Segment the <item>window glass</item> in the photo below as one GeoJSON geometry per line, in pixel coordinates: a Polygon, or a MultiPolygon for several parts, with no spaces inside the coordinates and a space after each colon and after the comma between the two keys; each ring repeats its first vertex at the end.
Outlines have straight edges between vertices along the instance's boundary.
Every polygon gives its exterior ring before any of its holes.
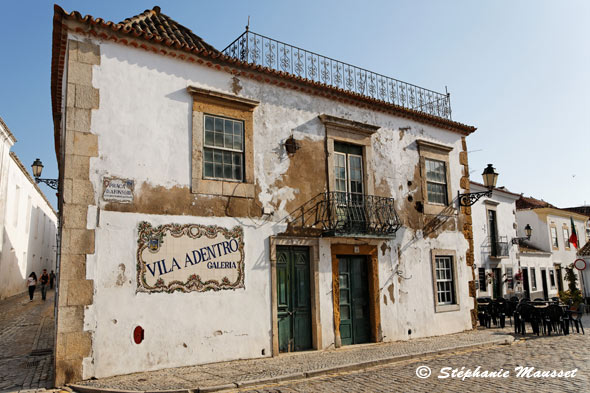
{"type": "Polygon", "coordinates": [[[550,281],[551,287],[555,287],[555,273],[553,269],[550,269],[549,271],[550,281]]]}
{"type": "Polygon", "coordinates": [[[535,268],[530,268],[531,280],[531,284],[533,289],[537,289],[536,274],[535,268]]]}
{"type": "Polygon", "coordinates": [[[558,244],[557,231],[555,227],[551,227],[550,229],[551,231],[552,245],[554,248],[558,248],[558,244]]]}
{"type": "Polygon", "coordinates": [[[447,205],[448,201],[447,194],[446,171],[446,165],[444,162],[430,159],[425,159],[428,202],[447,205]]]}
{"type": "Polygon", "coordinates": [[[437,289],[438,304],[455,304],[454,293],[454,287],[452,265],[452,256],[437,256],[435,259],[435,273],[437,289]]]}
{"type": "Polygon", "coordinates": [[[563,228],[564,243],[566,248],[570,248],[569,235],[569,229],[567,228],[563,228]]]}
{"type": "Polygon", "coordinates": [[[203,172],[204,178],[222,179],[243,181],[243,153],[243,123],[244,122],[210,115],[204,115],[204,149],[203,172]]]}
{"type": "Polygon", "coordinates": [[[483,268],[478,268],[478,274],[480,290],[485,292],[486,290],[487,292],[487,282],[485,274],[485,269],[483,268]]]}
{"type": "Polygon", "coordinates": [[[513,273],[513,268],[509,267],[506,267],[506,278],[508,289],[512,289],[514,288],[513,273]]]}

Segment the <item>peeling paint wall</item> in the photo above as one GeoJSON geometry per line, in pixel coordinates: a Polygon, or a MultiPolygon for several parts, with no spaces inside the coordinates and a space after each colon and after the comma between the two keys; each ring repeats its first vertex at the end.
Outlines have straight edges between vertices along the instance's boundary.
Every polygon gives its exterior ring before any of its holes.
{"type": "MultiPolygon", "coordinates": [[[[422,201],[421,176],[416,138],[449,146],[450,195],[457,195],[462,175],[459,155],[463,145],[459,134],[391,115],[340,103],[209,68],[108,42],[99,42],[101,62],[93,68],[93,87],[100,91],[100,108],[92,111],[91,132],[98,137],[98,156],[90,158],[90,179],[94,187],[94,205],[89,211],[89,229],[95,229],[95,255],[87,257],[87,279],[94,279],[94,303],[85,310],[85,330],[92,332],[92,355],[84,360],[84,378],[242,358],[269,356],[272,341],[269,236],[284,232],[288,214],[327,188],[325,128],[317,116],[325,114],[381,127],[372,138],[373,160],[365,170],[373,171],[376,195],[395,197],[395,205],[404,225],[393,240],[349,240],[358,244],[375,244],[379,251],[379,303],[383,340],[389,341],[457,332],[472,328],[470,310],[474,305],[467,288],[472,272],[465,259],[468,244],[460,228],[462,216],[454,209],[434,227],[433,216],[424,216],[417,207],[422,201]],[[155,224],[178,223],[214,224],[228,226],[241,225],[245,232],[246,255],[245,290],[202,293],[145,294],[135,292],[137,224],[144,220],[155,224]],[[187,91],[188,85],[241,96],[261,102],[254,111],[254,168],[256,199],[191,194],[192,98],[187,91]],[[431,249],[450,249],[456,251],[458,311],[435,314],[431,249]],[[135,182],[134,201],[130,204],[106,202],[101,198],[103,177],[130,179],[135,182]],[[286,154],[283,144],[292,135],[302,147],[293,155],[286,154]],[[139,345],[133,343],[132,331],[137,324],[145,328],[145,340],[139,345]],[[429,222],[433,228],[425,238],[424,229],[429,222]],[[261,217],[263,208],[274,214],[261,217]]],[[[334,346],[332,291],[331,245],[335,240],[322,238],[319,242],[319,289],[322,344],[325,349],[334,346]]]]}

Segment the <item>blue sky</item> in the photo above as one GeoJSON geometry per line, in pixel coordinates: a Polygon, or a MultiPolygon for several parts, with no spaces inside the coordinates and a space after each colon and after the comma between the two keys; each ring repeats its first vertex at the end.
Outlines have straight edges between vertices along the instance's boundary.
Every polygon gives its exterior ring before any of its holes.
{"type": "MultiPolygon", "coordinates": [[[[501,0],[489,1],[352,1],[348,0],[326,1],[148,1],[102,1],[66,0],[57,3],[68,12],[72,10],[117,22],[157,5],[161,6],[162,12],[188,27],[218,49],[222,49],[243,32],[249,15],[252,31],[346,62],[436,91],[450,90],[454,120],[479,128],[468,140],[471,176],[476,182],[487,163],[493,163],[500,175],[498,183],[515,192],[543,199],[561,207],[590,204],[590,73],[590,1],[501,0]]],[[[4,1],[0,29],[2,39],[0,61],[0,114],[18,140],[13,149],[28,168],[37,156],[45,163],[43,177],[58,177],[53,143],[50,88],[51,41],[53,2],[42,0],[4,1]]],[[[55,191],[41,186],[55,206],[55,191]]]]}

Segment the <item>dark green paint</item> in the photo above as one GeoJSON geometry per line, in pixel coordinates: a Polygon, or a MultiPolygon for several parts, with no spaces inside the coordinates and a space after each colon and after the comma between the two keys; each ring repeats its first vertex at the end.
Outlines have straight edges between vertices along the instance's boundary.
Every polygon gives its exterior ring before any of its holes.
{"type": "Polygon", "coordinates": [[[362,256],[338,256],[339,263],[340,301],[340,332],[342,345],[347,345],[363,343],[370,341],[369,292],[368,287],[368,269],[366,257],[362,256]]]}

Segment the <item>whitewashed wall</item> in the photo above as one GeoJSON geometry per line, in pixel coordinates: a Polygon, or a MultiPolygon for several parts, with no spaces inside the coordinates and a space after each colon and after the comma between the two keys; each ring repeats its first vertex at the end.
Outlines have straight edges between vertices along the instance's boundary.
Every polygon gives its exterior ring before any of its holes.
{"type": "Polygon", "coordinates": [[[3,224],[3,243],[0,264],[0,299],[26,291],[26,279],[33,270],[39,278],[43,268],[55,271],[56,249],[56,236],[57,218],[55,213],[33,184],[31,179],[25,174],[12,156],[8,160],[6,209],[3,224]]]}
{"type": "MultiPolygon", "coordinates": [[[[511,241],[516,235],[516,209],[515,202],[520,196],[504,192],[500,190],[496,189],[490,198],[485,197],[481,199],[472,206],[472,216],[475,256],[475,262],[478,269],[482,268],[486,269],[486,273],[490,273],[492,268],[501,268],[502,275],[506,274],[506,268],[509,267],[513,269],[513,274],[518,273],[517,246],[512,244],[511,241]],[[490,258],[489,232],[487,211],[488,209],[495,210],[497,223],[498,235],[498,239],[505,236],[509,249],[508,257],[500,259],[490,258]]],[[[516,282],[514,282],[514,289],[509,289],[507,281],[502,284],[502,296],[512,296],[516,289],[516,282]]],[[[492,296],[493,292],[492,288],[492,284],[488,284],[485,291],[478,289],[478,297],[492,296]]],[[[471,192],[475,192],[488,191],[484,186],[470,182],[471,192]]],[[[476,270],[476,280],[478,277],[478,271],[476,270]]],[[[503,276],[504,279],[508,278],[503,276]]]]}
{"type": "MultiPolygon", "coordinates": [[[[285,229],[283,225],[247,219],[161,216],[108,212],[101,209],[99,222],[96,228],[95,256],[88,259],[87,274],[95,283],[94,303],[85,312],[85,329],[93,331],[93,355],[84,361],[84,378],[241,358],[269,356],[271,345],[271,297],[268,237],[285,229]],[[135,294],[137,223],[144,220],[155,224],[180,223],[244,225],[246,253],[245,289],[209,293],[135,294]],[[132,328],[139,323],[146,331],[145,342],[138,346],[132,342],[132,328]]],[[[101,45],[101,63],[93,67],[93,85],[100,90],[100,107],[92,112],[91,132],[98,135],[99,157],[91,159],[90,177],[95,189],[96,209],[106,206],[99,196],[104,175],[136,180],[135,190],[140,190],[143,184],[167,187],[191,187],[192,98],[185,89],[190,85],[231,94],[231,74],[112,43],[95,42],[101,45]]],[[[261,101],[254,113],[254,169],[256,181],[260,187],[259,200],[268,207],[273,199],[291,200],[299,190],[287,187],[277,188],[276,183],[290,166],[289,158],[276,153],[277,147],[293,132],[296,139],[322,140],[326,133],[317,115],[326,114],[381,126],[373,141],[375,184],[386,183],[400,205],[408,193],[407,181],[413,179],[418,157],[415,140],[419,138],[454,147],[450,154],[451,195],[457,195],[461,173],[459,162],[460,135],[423,124],[242,78],[240,96],[261,101]],[[403,134],[398,130],[402,127],[412,127],[403,134]]],[[[423,239],[420,231],[402,228],[395,239],[386,244],[389,248],[379,254],[380,305],[383,334],[386,341],[408,338],[408,329],[412,329],[412,337],[447,334],[471,328],[470,310],[474,304],[467,291],[471,272],[464,262],[468,244],[459,230],[443,233],[434,239],[423,239]],[[430,251],[434,248],[456,250],[458,280],[456,289],[461,309],[455,312],[435,313],[430,251]],[[392,282],[392,299],[387,289],[392,282]],[[384,293],[389,300],[385,306],[384,293]]],[[[334,346],[330,249],[329,240],[320,239],[320,320],[324,347],[334,346]]],[[[276,219],[287,215],[283,202],[274,213],[276,219]]],[[[89,220],[95,222],[95,210],[90,209],[89,220]]]]}

